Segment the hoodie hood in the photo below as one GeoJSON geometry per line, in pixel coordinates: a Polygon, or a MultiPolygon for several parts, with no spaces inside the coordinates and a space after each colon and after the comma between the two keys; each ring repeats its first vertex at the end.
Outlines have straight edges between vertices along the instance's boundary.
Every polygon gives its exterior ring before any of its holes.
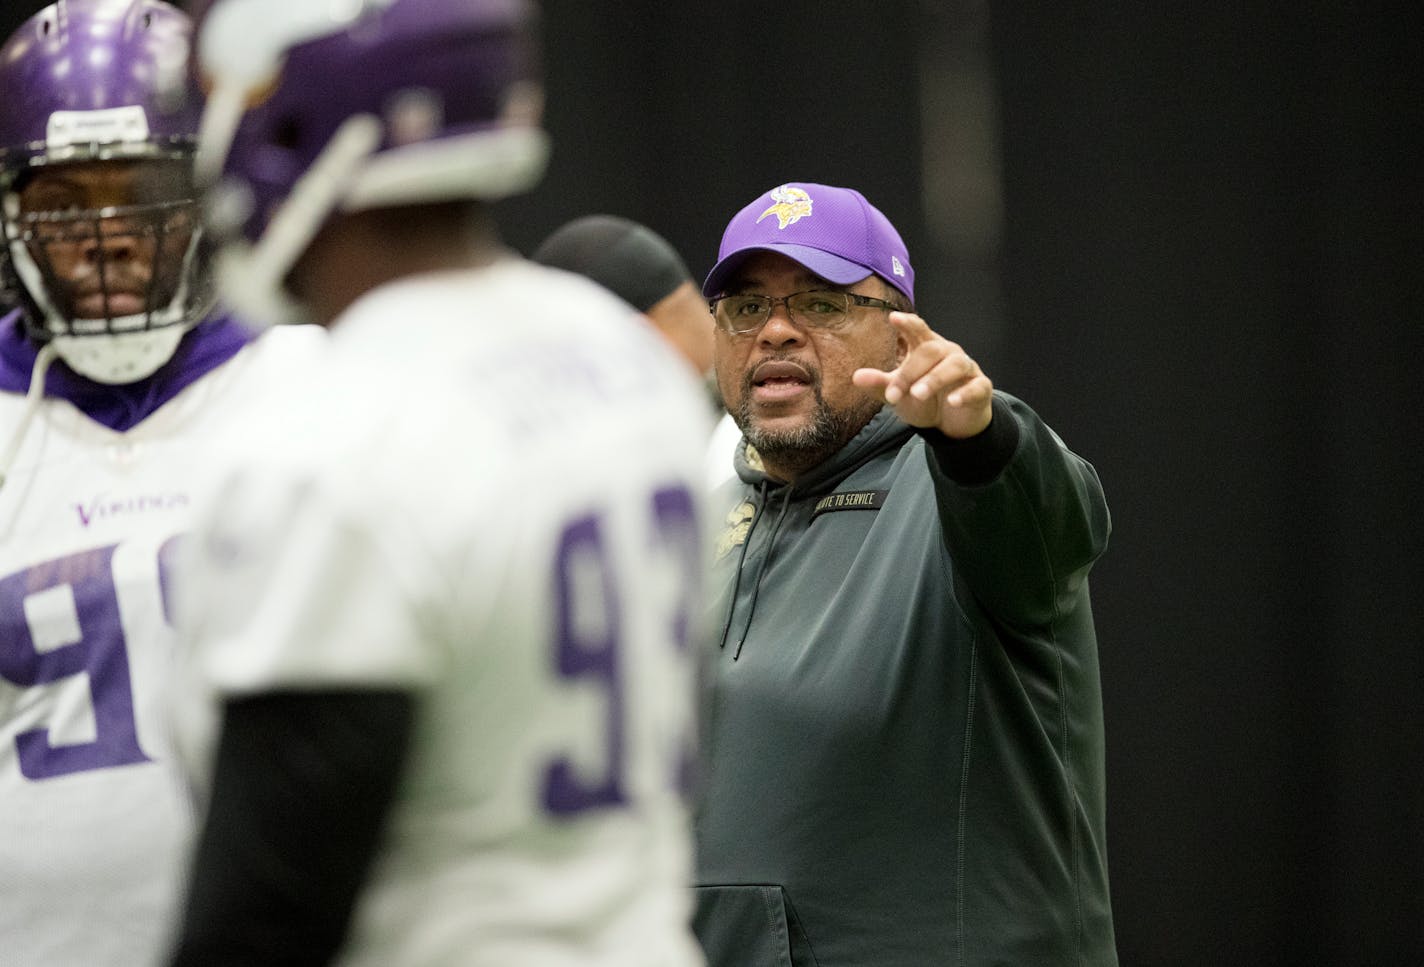
{"type": "MultiPolygon", "coordinates": [[[[829,458],[800,476],[792,487],[798,496],[811,496],[829,492],[855,468],[879,451],[899,449],[915,429],[900,420],[890,406],[881,409],[850,441],[829,458]]],[[[774,488],[784,486],[783,482],[774,480],[767,475],[755,449],[744,438],[734,451],[734,467],[741,481],[759,488],[765,483],[774,488]]]]}

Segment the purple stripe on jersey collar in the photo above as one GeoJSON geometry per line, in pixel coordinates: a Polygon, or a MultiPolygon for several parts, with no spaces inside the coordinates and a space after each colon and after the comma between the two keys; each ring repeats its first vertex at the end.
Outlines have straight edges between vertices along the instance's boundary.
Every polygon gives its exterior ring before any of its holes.
{"type": "MultiPolygon", "coordinates": [[[[122,433],[134,427],[188,386],[232,357],[255,337],[253,332],[224,313],[211,316],[185,334],[171,360],[149,377],[129,385],[108,385],[94,382],[71,371],[61,360],[56,359],[45,376],[45,396],[69,401],[96,422],[122,433]]],[[[27,393],[38,348],[25,334],[19,309],[0,319],[0,392],[27,393]]]]}

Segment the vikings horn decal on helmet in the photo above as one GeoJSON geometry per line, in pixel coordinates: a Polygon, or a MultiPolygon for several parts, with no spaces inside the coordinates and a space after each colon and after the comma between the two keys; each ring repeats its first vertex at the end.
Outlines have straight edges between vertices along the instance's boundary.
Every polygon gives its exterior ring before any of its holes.
{"type": "Polygon", "coordinates": [[[72,369],[100,382],[119,384],[146,378],[172,356],[184,331],[204,315],[210,304],[201,254],[203,242],[190,173],[202,101],[186,70],[192,26],[188,16],[161,0],[59,0],[27,20],[0,49],[0,88],[6,95],[0,118],[0,197],[3,201],[1,274],[19,298],[31,337],[51,344],[72,369]],[[82,192],[69,197],[42,192],[37,202],[27,204],[22,191],[37,177],[109,166],[153,168],[142,182],[152,187],[135,195],[96,202],[82,192]]]}
{"type": "Polygon", "coordinates": [[[247,316],[271,324],[301,317],[281,283],[321,227],[335,212],[462,199],[495,199],[528,190],[542,175],[549,150],[542,127],[542,80],[535,5],[521,0],[210,0],[199,15],[197,64],[209,93],[201,128],[198,179],[210,187],[207,216],[220,246],[218,274],[224,296],[247,316]]]}

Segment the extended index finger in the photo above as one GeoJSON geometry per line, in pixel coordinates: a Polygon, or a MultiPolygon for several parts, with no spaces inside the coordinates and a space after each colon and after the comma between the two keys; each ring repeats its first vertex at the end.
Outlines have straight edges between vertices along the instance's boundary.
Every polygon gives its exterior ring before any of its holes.
{"type": "Polygon", "coordinates": [[[912,312],[898,311],[891,311],[888,315],[889,322],[906,339],[909,349],[939,337],[920,316],[912,312]]]}

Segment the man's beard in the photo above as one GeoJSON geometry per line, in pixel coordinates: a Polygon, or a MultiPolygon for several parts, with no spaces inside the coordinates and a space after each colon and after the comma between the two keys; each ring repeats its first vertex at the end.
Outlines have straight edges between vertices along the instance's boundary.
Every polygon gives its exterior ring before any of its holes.
{"type": "Polygon", "coordinates": [[[882,406],[882,401],[870,396],[840,412],[833,410],[825,401],[821,391],[819,373],[813,373],[811,388],[815,402],[809,420],[798,426],[784,429],[769,429],[754,422],[752,414],[752,386],[748,372],[738,412],[733,415],[748,443],[780,469],[797,476],[829,459],[866,426],[882,406]]]}

